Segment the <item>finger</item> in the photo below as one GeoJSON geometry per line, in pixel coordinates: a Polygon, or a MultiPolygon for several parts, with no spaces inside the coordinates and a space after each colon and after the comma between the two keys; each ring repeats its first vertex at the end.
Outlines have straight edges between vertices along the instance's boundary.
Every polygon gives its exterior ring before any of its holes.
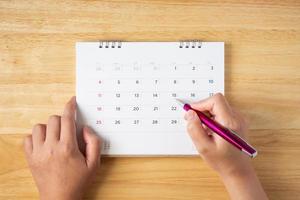
{"type": "Polygon", "coordinates": [[[192,103],[191,106],[193,108],[202,111],[208,111],[213,115],[214,115],[216,119],[225,119],[231,116],[232,115],[232,111],[227,101],[224,96],[220,93],[218,93],[213,96],[209,98],[205,99],[195,103],[192,103]]]}
{"type": "MultiPolygon", "coordinates": [[[[212,135],[212,131],[204,124],[202,122],[202,127],[205,132],[209,135],[212,135]]],[[[200,119],[200,121],[201,121],[201,120],[200,119]]]]}
{"type": "Polygon", "coordinates": [[[57,115],[53,115],[49,117],[47,126],[46,131],[46,142],[57,142],[60,138],[60,129],[61,117],[57,115]]]}
{"type": "Polygon", "coordinates": [[[214,143],[212,139],[203,128],[202,124],[200,120],[195,111],[191,110],[190,110],[186,113],[185,118],[187,121],[187,130],[189,134],[199,153],[202,153],[213,145],[214,143]]]}
{"type": "Polygon", "coordinates": [[[76,108],[75,97],[72,97],[66,105],[64,111],[63,115],[61,118],[61,133],[60,140],[66,142],[71,143],[77,145],[76,133],[75,116],[76,108]]]}
{"type": "Polygon", "coordinates": [[[249,128],[249,123],[248,119],[244,117],[241,113],[233,108],[232,107],[233,115],[235,116],[233,121],[232,122],[228,127],[234,131],[240,136],[245,139],[247,139],[248,138],[246,132],[247,134],[248,126],[249,128]]]}
{"type": "Polygon", "coordinates": [[[41,146],[42,146],[45,140],[46,134],[46,125],[44,124],[36,124],[33,128],[32,132],[32,136],[33,146],[36,150],[37,149],[41,146]]]}
{"type": "Polygon", "coordinates": [[[93,168],[97,166],[100,162],[101,146],[102,142],[101,140],[89,127],[85,126],[83,129],[83,137],[84,141],[86,144],[86,161],[89,168],[93,168]]]}
{"type": "Polygon", "coordinates": [[[75,120],[76,104],[76,98],[74,95],[67,103],[65,106],[64,113],[63,111],[63,116],[68,117],[74,120],[75,120]]]}
{"type": "Polygon", "coordinates": [[[77,145],[76,130],[75,121],[69,118],[63,116],[62,118],[61,116],[61,132],[60,141],[65,142],[71,144],[77,145]]]}
{"type": "Polygon", "coordinates": [[[33,151],[33,146],[32,135],[29,135],[25,137],[23,142],[24,150],[27,160],[28,160],[28,159],[31,155],[33,151]]]}
{"type": "Polygon", "coordinates": [[[237,116],[234,118],[239,119],[241,125],[246,129],[249,127],[249,119],[242,115],[242,113],[237,110],[233,108],[232,107],[232,111],[235,116],[237,116]]]}

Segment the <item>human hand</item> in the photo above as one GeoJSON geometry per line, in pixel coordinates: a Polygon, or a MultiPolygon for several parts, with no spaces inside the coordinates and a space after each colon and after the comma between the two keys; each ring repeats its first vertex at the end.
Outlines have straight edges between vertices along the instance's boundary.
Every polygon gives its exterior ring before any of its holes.
{"type": "Polygon", "coordinates": [[[33,127],[32,135],[26,137],[24,141],[24,148],[27,160],[34,179],[39,191],[40,198],[44,200],[50,199],[69,200],[81,199],[85,189],[90,182],[100,163],[100,154],[101,142],[100,138],[87,127],[83,127],[83,139],[86,145],[85,152],[84,154],[80,152],[77,141],[75,119],[75,111],[76,107],[75,96],[66,104],[62,117],[54,115],[49,117],[48,124],[38,124],[33,127]]]}
{"type": "MultiPolygon", "coordinates": [[[[249,169],[251,168],[250,158],[218,135],[214,133],[210,130],[203,124],[202,124],[197,115],[193,110],[189,110],[185,115],[185,119],[187,120],[187,128],[188,132],[192,139],[200,155],[210,166],[222,176],[227,176],[236,174],[240,174],[249,173],[249,169]]],[[[207,99],[191,104],[191,107],[197,110],[202,111],[209,111],[213,119],[225,127],[232,129],[236,132],[242,137],[246,137],[247,125],[245,119],[235,110],[230,106],[223,95],[219,93],[207,99]]]]}
{"type": "MultiPolygon", "coordinates": [[[[217,171],[224,183],[232,200],[250,200],[254,199],[267,200],[268,198],[262,187],[260,182],[250,161],[250,158],[218,135],[212,132],[203,124],[202,124],[194,110],[190,110],[185,114],[185,118],[187,121],[187,129],[201,157],[216,171],[217,171]]],[[[242,137],[246,137],[247,125],[245,119],[235,110],[231,108],[225,98],[222,94],[217,94],[209,98],[190,105],[191,107],[200,111],[209,111],[212,116],[212,118],[222,125],[237,132],[242,137]]]]}

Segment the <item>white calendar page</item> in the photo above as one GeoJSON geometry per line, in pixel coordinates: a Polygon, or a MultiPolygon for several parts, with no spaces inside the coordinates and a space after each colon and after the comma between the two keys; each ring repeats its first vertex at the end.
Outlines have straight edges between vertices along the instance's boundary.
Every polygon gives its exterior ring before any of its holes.
{"type": "Polygon", "coordinates": [[[196,150],[186,131],[185,122],[183,118],[185,111],[176,103],[175,98],[183,99],[189,102],[194,102],[210,96],[217,92],[224,93],[224,42],[208,42],[196,43],[194,49],[190,43],[168,42],[124,42],[120,43],[78,42],[76,46],[76,60],[77,68],[76,73],[77,113],[77,122],[80,126],[87,124],[104,139],[102,154],[115,155],[193,155],[197,154],[196,150]],[[181,49],[179,44],[184,45],[181,49]]]}

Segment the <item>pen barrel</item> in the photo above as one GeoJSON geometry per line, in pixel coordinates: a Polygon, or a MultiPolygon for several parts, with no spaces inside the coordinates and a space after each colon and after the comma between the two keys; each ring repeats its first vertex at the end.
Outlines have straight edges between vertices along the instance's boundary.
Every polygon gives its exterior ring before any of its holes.
{"type": "Polygon", "coordinates": [[[233,131],[225,127],[208,117],[203,113],[192,108],[191,107],[190,105],[186,104],[185,103],[184,108],[187,111],[191,109],[195,111],[197,114],[202,123],[204,124],[214,132],[233,145],[237,148],[249,155],[249,156],[254,157],[256,156],[257,152],[254,148],[243,139],[237,134],[233,131]]]}

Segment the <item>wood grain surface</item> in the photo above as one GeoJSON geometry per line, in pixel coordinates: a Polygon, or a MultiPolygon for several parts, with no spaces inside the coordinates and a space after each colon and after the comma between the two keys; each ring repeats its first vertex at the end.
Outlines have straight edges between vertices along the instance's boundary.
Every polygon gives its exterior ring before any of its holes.
{"type": "MultiPolygon", "coordinates": [[[[298,199],[300,195],[300,42],[300,1],[292,0],[200,1],[127,0],[119,1],[57,1],[1,0],[0,6],[0,199],[38,199],[38,194],[22,152],[22,138],[31,132],[31,127],[36,123],[46,121],[50,114],[60,114],[65,103],[75,92],[75,42],[80,41],[112,40],[135,41],[173,41],[191,39],[197,39],[205,41],[225,41],[225,90],[226,96],[232,105],[240,110],[251,122],[249,134],[250,140],[259,149],[259,155],[253,162],[264,187],[270,199],[298,199]]],[[[86,194],[86,199],[160,199],[164,200],[177,199],[228,199],[228,195],[216,174],[198,157],[190,158],[177,157],[173,158],[104,158],[94,183],[86,194]]]]}

